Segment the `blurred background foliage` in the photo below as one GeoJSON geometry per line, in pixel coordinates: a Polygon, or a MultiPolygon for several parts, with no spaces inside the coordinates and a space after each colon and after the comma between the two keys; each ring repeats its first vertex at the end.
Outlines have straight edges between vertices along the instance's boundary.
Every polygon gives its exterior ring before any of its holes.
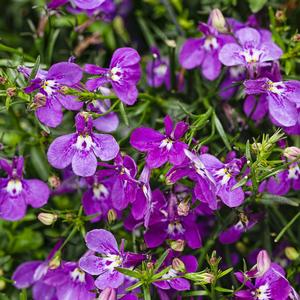
{"type": "MultiPolygon", "coordinates": [[[[221,9],[225,16],[245,21],[251,13],[257,12],[264,27],[271,27],[275,41],[285,50],[285,57],[281,62],[285,76],[299,79],[299,42],[293,41],[292,37],[299,31],[300,7],[297,0],[279,1],[253,0],[244,1],[232,0],[136,0],[132,2],[132,9],[126,17],[117,17],[111,22],[96,21],[92,23],[82,32],[73,29],[88,23],[86,15],[71,15],[64,10],[56,13],[46,11],[44,0],[0,0],[0,75],[5,75],[10,80],[6,86],[21,88],[27,84],[15,69],[22,63],[32,67],[39,55],[41,67],[47,68],[53,63],[66,60],[75,55],[77,64],[94,63],[107,67],[112,53],[116,48],[128,45],[137,49],[143,57],[143,66],[151,58],[149,47],[155,45],[174,62],[174,70],[180,70],[176,58],[182,42],[189,36],[198,36],[197,25],[200,20],[206,22],[210,11],[216,7],[221,9]],[[285,18],[281,20],[276,11],[283,10],[285,18]],[[170,40],[175,40],[177,47],[173,50],[170,40]]],[[[10,158],[17,154],[26,157],[25,176],[29,178],[40,178],[46,181],[52,175],[58,175],[47,163],[45,153],[50,141],[53,137],[73,131],[73,113],[69,112],[65,114],[63,125],[56,129],[51,129],[51,139],[49,135],[50,129],[40,124],[25,104],[30,102],[30,97],[20,92],[13,99],[6,94],[6,89],[0,88],[0,132],[1,156],[10,158]]],[[[144,77],[139,86],[140,91],[147,91],[154,99],[141,101],[134,107],[127,108],[117,138],[123,150],[132,153],[128,146],[128,135],[131,129],[143,123],[160,128],[162,123],[162,116],[168,113],[179,118],[185,115],[184,109],[197,115],[205,113],[205,98],[218,111],[220,102],[215,92],[220,81],[210,82],[201,79],[198,69],[187,73],[187,95],[176,91],[167,92],[164,88],[155,89],[147,88],[144,77]],[[130,121],[128,127],[126,119],[130,121]]],[[[16,266],[22,262],[35,259],[44,259],[57,240],[68,232],[70,222],[63,222],[47,228],[36,220],[36,211],[30,210],[25,219],[19,222],[11,223],[0,221],[0,289],[3,293],[0,300],[19,298],[18,292],[12,288],[9,278],[16,266]]],[[[68,195],[52,197],[46,209],[54,209],[74,213],[79,209],[82,192],[78,192],[68,195]]],[[[223,122],[226,131],[230,136],[230,144],[234,144],[236,149],[243,149],[243,142],[261,133],[252,121],[247,120],[250,126],[242,135],[237,126],[230,126],[228,121],[223,122]]],[[[85,251],[81,235],[77,234],[64,251],[64,258],[76,260],[85,251]]],[[[201,129],[201,138],[209,137],[211,129],[205,119],[195,130],[201,129]]],[[[210,146],[216,153],[224,153],[224,144],[219,140],[210,146]]],[[[236,107],[241,107],[241,93],[233,101],[236,107]]],[[[275,132],[267,120],[264,124],[266,131],[275,132]]],[[[227,119],[223,112],[219,111],[218,115],[222,121],[227,119]]],[[[294,138],[293,145],[300,146],[299,138],[294,138]]],[[[85,224],[88,231],[89,224],[85,224]]]]}

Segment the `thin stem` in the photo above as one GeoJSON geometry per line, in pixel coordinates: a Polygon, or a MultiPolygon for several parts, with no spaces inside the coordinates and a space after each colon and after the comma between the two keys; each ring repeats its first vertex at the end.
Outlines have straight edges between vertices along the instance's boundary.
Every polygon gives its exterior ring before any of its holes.
{"type": "Polygon", "coordinates": [[[143,289],[144,300],[151,300],[150,288],[149,285],[145,285],[144,284],[143,289]]]}

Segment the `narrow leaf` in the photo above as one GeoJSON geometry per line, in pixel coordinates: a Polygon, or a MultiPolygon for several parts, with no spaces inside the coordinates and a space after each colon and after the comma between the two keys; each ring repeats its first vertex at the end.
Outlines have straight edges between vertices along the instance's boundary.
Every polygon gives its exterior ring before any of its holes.
{"type": "Polygon", "coordinates": [[[219,134],[228,150],[231,150],[231,148],[228,138],[220,121],[216,115],[217,114],[213,113],[213,121],[219,134]]]}

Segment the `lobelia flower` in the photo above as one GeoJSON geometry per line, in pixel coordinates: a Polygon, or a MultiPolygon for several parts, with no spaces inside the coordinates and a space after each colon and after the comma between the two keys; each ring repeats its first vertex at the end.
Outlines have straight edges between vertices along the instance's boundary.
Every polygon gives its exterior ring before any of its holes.
{"type": "MultiPolygon", "coordinates": [[[[79,84],[82,77],[82,71],[80,67],[74,63],[70,62],[63,62],[52,65],[48,71],[38,71],[36,77],[32,79],[29,86],[24,89],[25,93],[29,94],[35,91],[38,91],[34,99],[34,103],[36,107],[36,116],[42,123],[50,127],[56,127],[61,123],[63,118],[62,107],[66,108],[68,110],[80,110],[83,104],[80,102],[76,101],[76,96],[62,94],[61,90],[63,86],[73,87],[79,84]]],[[[19,71],[27,77],[30,75],[29,70],[24,67],[20,67],[19,71]]]]}
{"type": "Polygon", "coordinates": [[[241,65],[245,66],[248,70],[251,78],[253,78],[255,72],[262,63],[279,59],[282,56],[283,52],[277,45],[270,40],[267,40],[261,36],[260,32],[255,29],[248,27],[237,30],[235,33],[238,42],[232,42],[225,44],[222,48],[219,53],[219,59],[224,65],[229,67],[241,65]]]}
{"type": "Polygon", "coordinates": [[[215,210],[217,209],[216,192],[216,183],[211,173],[205,166],[199,156],[185,149],[186,160],[180,165],[172,167],[168,172],[166,176],[168,183],[174,183],[185,177],[191,178],[190,179],[195,182],[194,193],[197,199],[204,203],[208,205],[210,209],[215,210]]]}
{"type": "Polygon", "coordinates": [[[0,178],[0,218],[10,221],[16,221],[22,219],[25,215],[28,204],[35,208],[41,207],[47,203],[50,193],[50,191],[47,184],[40,180],[36,179],[23,179],[23,173],[24,161],[23,157],[15,157],[10,165],[6,160],[0,159],[0,169],[3,169],[7,174],[8,178],[0,178]]]}
{"type": "Polygon", "coordinates": [[[82,197],[82,203],[85,214],[89,216],[92,215],[96,215],[90,222],[96,222],[106,217],[109,210],[113,208],[111,197],[111,192],[113,184],[113,180],[108,178],[104,177],[101,171],[97,171],[94,176],[88,177],[86,179],[87,184],[88,188],[84,193],[82,197]]]}
{"type": "Polygon", "coordinates": [[[170,79],[169,65],[168,60],[164,58],[162,58],[158,49],[154,48],[151,49],[152,52],[153,60],[148,62],[146,67],[147,81],[148,85],[155,88],[159,87],[164,84],[168,87],[170,79]]]}
{"type": "Polygon", "coordinates": [[[244,274],[241,272],[234,273],[236,277],[241,283],[245,284],[246,289],[235,292],[236,299],[259,300],[259,299],[272,300],[278,300],[297,299],[298,297],[285,276],[284,270],[277,264],[271,262],[266,252],[263,250],[258,254],[257,261],[257,265],[253,269],[249,271],[244,274]],[[297,297],[290,298],[291,295],[297,296],[297,297]],[[254,283],[250,278],[255,278],[254,283]]]}
{"type": "MultiPolygon", "coordinates": [[[[87,104],[87,110],[98,114],[103,114],[103,116],[101,116],[92,121],[95,128],[99,131],[106,132],[110,132],[114,131],[118,128],[119,124],[119,119],[117,114],[113,112],[111,112],[107,113],[111,105],[109,98],[104,100],[94,100],[91,102],[87,104]]],[[[100,92],[104,95],[108,97],[111,93],[109,88],[104,87],[99,87],[100,92]]]]}
{"type": "Polygon", "coordinates": [[[90,1],[82,0],[53,0],[49,3],[48,4],[48,8],[53,9],[58,8],[56,7],[62,6],[69,2],[73,5],[74,5],[81,9],[94,9],[96,8],[105,2],[105,0],[88,0],[90,1]]]}
{"type": "Polygon", "coordinates": [[[93,121],[91,117],[83,113],[78,113],[75,118],[76,133],[66,135],[56,138],[49,147],[47,155],[49,163],[54,167],[59,169],[63,169],[72,164],[73,171],[76,175],[85,177],[94,175],[97,167],[97,156],[102,160],[107,161],[115,158],[119,151],[119,146],[113,136],[106,134],[100,134],[92,132],[93,121]]]}
{"type": "Polygon", "coordinates": [[[240,187],[232,189],[237,182],[235,178],[239,174],[242,167],[243,163],[241,159],[233,159],[225,164],[212,155],[208,154],[204,154],[200,156],[200,158],[207,169],[210,171],[214,178],[216,183],[216,195],[221,199],[223,203],[230,207],[236,207],[242,204],[244,200],[244,193],[242,188],[240,187]]]}
{"type": "Polygon", "coordinates": [[[197,260],[194,256],[190,255],[181,256],[180,258],[174,257],[174,253],[170,253],[169,258],[168,256],[163,264],[163,268],[170,267],[169,271],[162,276],[161,280],[153,282],[153,285],[163,290],[168,290],[172,289],[176,291],[181,291],[190,290],[190,284],[188,280],[184,278],[175,278],[187,272],[194,272],[198,269],[198,264],[197,260]],[[178,264],[180,266],[178,269],[178,264]]]}
{"type": "Polygon", "coordinates": [[[128,268],[139,263],[144,259],[143,255],[128,252],[124,252],[124,243],[122,243],[119,251],[117,243],[112,233],[102,229],[96,229],[87,233],[85,240],[88,248],[92,251],[99,253],[102,256],[90,255],[82,257],[79,261],[80,268],[92,275],[98,275],[98,276],[95,282],[96,287],[102,290],[106,288],[117,288],[124,283],[125,276],[117,271],[114,267],[126,267],[128,268]]]}
{"type": "Polygon", "coordinates": [[[195,249],[200,248],[202,244],[201,236],[196,221],[196,215],[191,212],[183,214],[180,214],[179,206],[179,202],[175,194],[171,193],[167,200],[162,192],[158,189],[153,192],[152,199],[152,212],[150,215],[149,226],[144,235],[144,237],[146,244],[149,248],[154,248],[164,243],[166,239],[175,240],[184,240],[190,248],[195,249]]]}
{"type": "Polygon", "coordinates": [[[188,129],[188,124],[182,121],[178,122],[174,127],[171,117],[167,115],[164,119],[165,129],[165,135],[151,128],[143,127],[135,129],[132,133],[130,139],[130,144],[136,149],[143,152],[147,152],[146,162],[150,168],[158,168],[164,164],[168,161],[174,165],[179,165],[184,161],[185,157],[184,150],[188,148],[187,144],[180,141],[188,129]]]}
{"type": "Polygon", "coordinates": [[[256,80],[246,80],[244,83],[245,93],[249,95],[254,95],[265,94],[268,102],[268,106],[271,117],[278,123],[282,126],[288,127],[296,125],[298,121],[299,115],[298,109],[297,109],[300,105],[300,82],[295,80],[274,82],[268,78],[264,77],[256,80]]]}
{"type": "Polygon", "coordinates": [[[138,91],[136,86],[141,76],[141,71],[139,63],[141,59],[137,51],[131,48],[118,48],[113,54],[110,64],[109,68],[102,68],[95,65],[89,64],[85,65],[84,69],[87,73],[95,75],[99,75],[100,76],[95,78],[87,80],[86,84],[87,90],[94,91],[105,84],[111,83],[113,90],[119,99],[126,104],[132,105],[136,102],[138,95],[138,91]]]}
{"type": "Polygon", "coordinates": [[[51,270],[47,273],[43,279],[43,282],[48,285],[55,287],[57,300],[91,300],[95,299],[95,293],[91,291],[95,288],[94,284],[94,280],[91,275],[86,273],[78,267],[78,263],[74,262],[62,262],[59,268],[51,270]]]}
{"type": "Polygon", "coordinates": [[[217,29],[211,26],[201,22],[198,28],[205,36],[202,38],[192,38],[188,39],[183,45],[180,51],[179,56],[179,61],[182,67],[186,69],[192,69],[200,66],[204,77],[209,80],[215,80],[220,74],[222,65],[218,57],[220,50],[225,43],[233,41],[233,39],[231,36],[218,33],[217,29]]]}
{"type": "Polygon", "coordinates": [[[227,229],[219,234],[219,241],[223,244],[229,244],[237,242],[240,238],[242,234],[243,233],[254,227],[259,221],[262,217],[262,214],[249,214],[241,213],[239,217],[239,221],[235,224],[231,226],[227,229]]]}
{"type": "Polygon", "coordinates": [[[43,280],[46,275],[50,269],[51,260],[54,256],[56,252],[62,244],[62,241],[59,241],[54,247],[45,261],[31,261],[23,263],[17,267],[12,276],[12,280],[14,281],[14,286],[19,289],[22,289],[32,287],[33,300],[57,300],[55,287],[44,283],[43,280]]]}

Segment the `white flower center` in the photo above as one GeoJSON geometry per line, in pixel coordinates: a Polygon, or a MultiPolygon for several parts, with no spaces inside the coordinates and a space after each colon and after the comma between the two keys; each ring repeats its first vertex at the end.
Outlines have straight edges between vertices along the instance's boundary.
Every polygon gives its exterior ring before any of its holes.
{"type": "Polygon", "coordinates": [[[19,195],[22,191],[23,187],[22,189],[22,184],[20,180],[15,180],[13,179],[9,181],[7,185],[6,190],[10,195],[15,196],[19,195]]]}
{"type": "Polygon", "coordinates": [[[268,90],[273,93],[278,95],[282,95],[280,94],[284,93],[285,89],[285,84],[282,82],[276,82],[268,81],[268,90]]]}
{"type": "Polygon", "coordinates": [[[212,36],[210,36],[205,39],[204,46],[205,50],[209,51],[213,50],[218,49],[219,46],[216,38],[212,36]]]}
{"type": "Polygon", "coordinates": [[[221,185],[226,185],[230,179],[231,178],[231,174],[229,172],[227,168],[222,168],[215,172],[215,173],[217,176],[222,178],[221,181],[221,185]]]}
{"type": "Polygon", "coordinates": [[[113,81],[119,81],[121,79],[122,75],[122,69],[118,67],[113,67],[110,72],[111,72],[111,75],[110,76],[113,81]]]}
{"type": "Polygon", "coordinates": [[[270,300],[271,298],[271,296],[269,286],[267,282],[266,284],[262,285],[253,292],[253,294],[256,300],[270,300]]]}
{"type": "Polygon", "coordinates": [[[298,179],[300,174],[300,169],[298,165],[292,165],[289,167],[288,174],[288,179],[298,179]]]}
{"type": "Polygon", "coordinates": [[[103,259],[107,264],[106,263],[106,267],[109,271],[113,271],[115,267],[117,267],[121,266],[123,261],[122,257],[118,255],[108,254],[103,259]]]}
{"type": "Polygon", "coordinates": [[[242,66],[234,66],[230,68],[229,71],[230,75],[232,78],[237,79],[245,72],[245,68],[242,66]]]}
{"type": "Polygon", "coordinates": [[[165,138],[165,140],[164,138],[159,146],[159,148],[167,148],[168,151],[170,151],[172,147],[173,143],[173,141],[168,138],[165,138]]]}
{"type": "Polygon", "coordinates": [[[186,231],[185,230],[180,222],[172,222],[168,224],[167,233],[171,235],[173,235],[175,232],[176,231],[181,234],[182,234],[186,231]]]}
{"type": "Polygon", "coordinates": [[[159,76],[161,77],[165,76],[165,75],[167,72],[168,67],[164,64],[162,64],[154,68],[154,73],[159,76]]]}
{"type": "Polygon", "coordinates": [[[257,63],[260,59],[260,57],[263,52],[260,50],[253,48],[243,50],[240,54],[243,58],[244,56],[245,61],[249,64],[253,63],[257,63]]]}
{"type": "Polygon", "coordinates": [[[167,280],[172,278],[176,277],[178,273],[177,272],[175,269],[171,268],[167,273],[162,276],[162,278],[167,280]]]}
{"type": "Polygon", "coordinates": [[[70,271],[70,275],[73,281],[80,281],[78,282],[84,283],[85,281],[85,275],[84,271],[80,270],[82,269],[76,268],[71,272],[70,271]]]}
{"type": "Polygon", "coordinates": [[[85,136],[79,135],[77,138],[77,140],[75,146],[78,150],[83,150],[88,151],[95,145],[91,137],[92,136],[87,135],[85,136]]]}
{"type": "Polygon", "coordinates": [[[93,187],[93,191],[94,197],[98,199],[105,198],[109,195],[109,191],[108,190],[105,186],[106,185],[100,184],[95,184],[93,187]]]}
{"type": "Polygon", "coordinates": [[[42,87],[44,91],[45,91],[48,96],[51,96],[56,90],[57,84],[55,80],[48,80],[44,81],[44,82],[42,87]]]}

